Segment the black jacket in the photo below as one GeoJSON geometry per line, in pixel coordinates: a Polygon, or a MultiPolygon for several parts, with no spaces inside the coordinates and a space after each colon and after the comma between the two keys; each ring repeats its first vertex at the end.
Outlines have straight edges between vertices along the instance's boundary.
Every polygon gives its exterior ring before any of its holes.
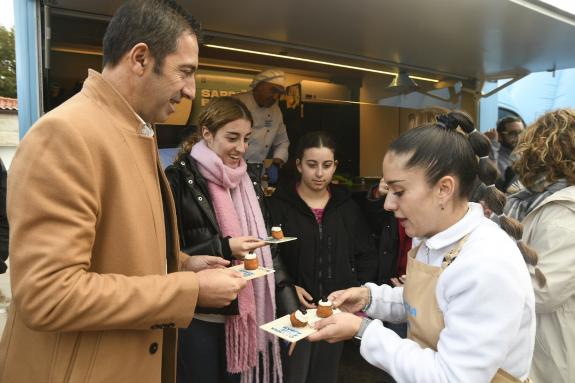
{"type": "MultiPolygon", "coordinates": [[[[392,212],[386,211],[383,207],[384,199],[371,199],[373,188],[368,191],[367,200],[365,204],[365,214],[369,225],[375,239],[375,242],[378,249],[379,259],[378,273],[376,283],[381,284],[391,284],[390,279],[399,276],[397,272],[399,253],[399,228],[397,220],[392,212]]],[[[374,188],[378,188],[377,184],[374,188]]]]}
{"type": "Polygon", "coordinates": [[[5,166],[0,158],[0,275],[6,271],[7,267],[5,263],[8,257],[9,239],[9,227],[7,218],[6,205],[7,172],[5,166]]]}
{"type": "Polygon", "coordinates": [[[274,225],[281,225],[284,236],[296,236],[297,240],[278,245],[279,254],[294,284],[302,287],[311,294],[316,302],[323,296],[337,290],[359,285],[365,282],[375,280],[377,272],[377,255],[364,217],[348,190],[338,186],[331,186],[331,197],[325,208],[322,224],[318,224],[312,211],[299,196],[294,185],[277,190],[270,199],[269,205],[274,225]]]}
{"type": "MultiPolygon", "coordinates": [[[[219,256],[229,260],[233,259],[229,243],[229,238],[222,236],[216,217],[209,193],[206,180],[200,173],[196,160],[189,156],[185,156],[177,162],[167,168],[165,172],[171,187],[175,203],[176,209],[181,250],[190,255],[210,255],[219,256]]],[[[261,187],[259,183],[259,177],[261,170],[248,165],[248,172],[253,183],[265,221],[269,223],[268,212],[261,187]]],[[[214,309],[198,308],[197,312],[204,313],[215,313],[227,315],[234,315],[238,314],[237,300],[230,305],[222,309],[214,309]]],[[[282,264],[274,256],[274,264],[276,284],[281,283],[281,279],[285,274],[282,268],[282,264]]],[[[284,299],[296,300],[295,291],[286,291],[284,299]]],[[[276,253],[272,247],[272,256],[276,253]]]]}

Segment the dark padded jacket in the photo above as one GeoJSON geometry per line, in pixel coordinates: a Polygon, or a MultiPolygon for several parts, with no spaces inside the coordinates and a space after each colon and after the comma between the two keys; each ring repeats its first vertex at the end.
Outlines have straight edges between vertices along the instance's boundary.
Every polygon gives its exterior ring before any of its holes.
{"type": "Polygon", "coordinates": [[[384,199],[372,199],[373,188],[378,188],[376,184],[368,193],[367,200],[365,204],[365,214],[376,243],[378,249],[379,259],[378,273],[376,283],[381,284],[391,284],[390,278],[399,277],[397,270],[399,257],[399,226],[393,212],[386,211],[383,207],[384,199]]]}
{"type": "MultiPolygon", "coordinates": [[[[229,237],[223,237],[220,230],[209,194],[207,182],[200,172],[196,160],[189,156],[184,156],[176,162],[168,167],[165,172],[171,187],[175,203],[176,209],[181,250],[190,255],[210,255],[219,256],[229,260],[233,259],[229,243],[229,237]]],[[[259,183],[259,177],[261,170],[248,165],[248,171],[256,192],[265,221],[269,222],[268,211],[261,187],[259,183]]],[[[238,314],[237,300],[230,305],[222,309],[214,309],[198,308],[196,312],[205,313],[214,313],[226,315],[234,315],[238,314]]],[[[285,276],[281,263],[274,256],[274,264],[276,284],[285,276]]],[[[284,299],[296,300],[295,291],[286,291],[284,299]]],[[[275,253],[274,248],[272,248],[272,257],[275,253]]]]}
{"type": "Polygon", "coordinates": [[[316,303],[322,296],[337,290],[359,285],[364,282],[375,281],[377,274],[377,255],[364,216],[346,188],[335,185],[330,186],[331,197],[325,208],[322,224],[318,224],[312,211],[299,196],[294,185],[277,190],[270,199],[269,204],[273,225],[281,225],[285,236],[295,236],[297,240],[278,245],[280,257],[285,265],[287,272],[294,284],[302,287],[311,294],[316,303]]]}
{"type": "Polygon", "coordinates": [[[7,218],[6,205],[7,172],[5,166],[0,158],[0,274],[6,272],[7,268],[6,263],[5,263],[8,257],[9,239],[9,227],[7,218]]]}

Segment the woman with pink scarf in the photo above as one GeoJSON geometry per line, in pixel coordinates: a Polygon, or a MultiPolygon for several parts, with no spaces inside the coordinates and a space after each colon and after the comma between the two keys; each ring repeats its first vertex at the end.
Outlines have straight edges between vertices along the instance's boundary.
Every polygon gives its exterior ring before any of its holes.
{"type": "MultiPolygon", "coordinates": [[[[259,239],[267,236],[267,230],[262,211],[263,197],[260,185],[249,177],[244,156],[252,128],[252,118],[250,112],[241,101],[230,97],[211,99],[199,116],[199,133],[185,141],[175,162],[166,171],[172,189],[177,211],[181,250],[190,255],[206,254],[220,256],[235,264],[248,252],[255,252],[260,266],[273,268],[273,261],[269,246],[259,239]]],[[[180,330],[178,342],[178,364],[177,383],[264,382],[281,382],[281,364],[277,338],[259,329],[260,325],[275,319],[275,288],[274,273],[248,282],[247,287],[239,293],[237,301],[224,309],[216,310],[199,308],[190,326],[180,330]]]]}

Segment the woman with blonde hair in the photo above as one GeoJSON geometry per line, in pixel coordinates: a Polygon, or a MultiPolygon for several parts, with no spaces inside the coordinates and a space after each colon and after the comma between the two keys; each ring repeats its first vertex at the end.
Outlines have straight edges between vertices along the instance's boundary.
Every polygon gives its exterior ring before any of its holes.
{"type": "MultiPolygon", "coordinates": [[[[531,374],[535,382],[564,383],[575,381],[575,330],[574,324],[575,318],[575,109],[559,109],[542,116],[524,131],[515,150],[518,158],[513,167],[525,188],[509,197],[505,210],[510,215],[522,221],[524,226],[523,240],[536,250],[539,256],[538,266],[546,276],[547,284],[543,288],[534,282],[537,325],[535,349],[531,374]]],[[[535,271],[531,270],[532,278],[536,279],[535,271]]]]}

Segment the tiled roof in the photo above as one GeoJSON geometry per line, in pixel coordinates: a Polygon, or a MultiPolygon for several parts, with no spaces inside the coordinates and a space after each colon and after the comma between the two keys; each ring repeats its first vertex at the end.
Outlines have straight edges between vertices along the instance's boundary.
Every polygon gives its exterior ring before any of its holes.
{"type": "Polygon", "coordinates": [[[0,110],[18,110],[18,103],[17,99],[4,97],[0,97],[0,110]]]}

